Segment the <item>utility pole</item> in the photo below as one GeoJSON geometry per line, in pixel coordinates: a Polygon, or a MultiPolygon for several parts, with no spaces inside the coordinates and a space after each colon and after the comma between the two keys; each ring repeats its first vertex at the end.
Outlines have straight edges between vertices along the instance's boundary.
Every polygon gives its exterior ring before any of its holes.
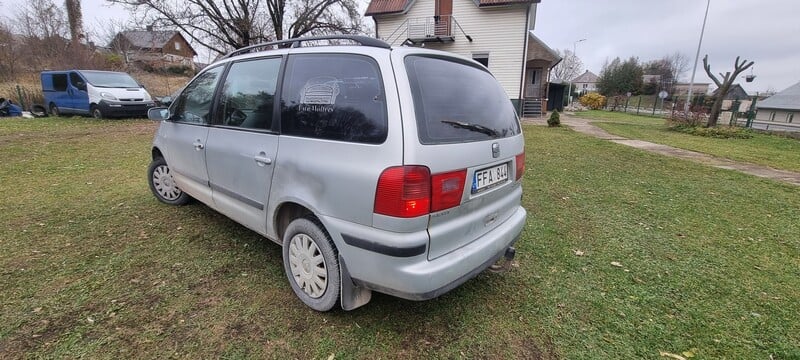
{"type": "Polygon", "coordinates": [[[685,115],[688,116],[690,104],[692,100],[693,92],[693,88],[697,66],[703,38],[709,9],[710,5],[710,0],[707,0],[707,5],[701,30],[700,38],[698,44],[692,75],[689,86],[688,95],[684,108],[685,115]]]}
{"type": "MultiPolygon", "coordinates": [[[[574,79],[571,79],[569,84],[568,91],[568,106],[571,106],[572,102],[572,83],[574,79]]],[[[577,58],[576,51],[576,49],[577,43],[582,42],[588,40],[586,39],[582,39],[575,41],[573,44],[573,57],[577,58]]]]}

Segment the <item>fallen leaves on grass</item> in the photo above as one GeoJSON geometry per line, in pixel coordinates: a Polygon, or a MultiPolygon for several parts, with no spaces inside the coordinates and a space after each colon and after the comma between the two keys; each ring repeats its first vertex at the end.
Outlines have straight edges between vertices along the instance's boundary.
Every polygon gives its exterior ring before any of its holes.
{"type": "Polygon", "coordinates": [[[585,252],[581,250],[577,249],[573,249],[572,252],[573,250],[574,255],[579,256],[584,256],[585,254],[585,252]]]}
{"type": "Polygon", "coordinates": [[[612,261],[610,264],[613,266],[618,267],[623,267],[623,266],[620,262],[616,261],[612,261]]]}

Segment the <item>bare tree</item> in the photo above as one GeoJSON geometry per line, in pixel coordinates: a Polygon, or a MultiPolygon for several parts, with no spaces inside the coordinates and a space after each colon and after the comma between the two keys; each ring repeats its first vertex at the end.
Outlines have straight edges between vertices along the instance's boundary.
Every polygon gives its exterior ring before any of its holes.
{"type": "Polygon", "coordinates": [[[581,60],[572,51],[565,49],[563,51],[556,49],[557,54],[563,59],[552,69],[551,73],[555,78],[567,81],[571,81],[581,74],[584,66],[581,60]]]}
{"type": "Polygon", "coordinates": [[[738,76],[741,73],[753,65],[754,61],[747,62],[747,60],[742,60],[740,63],[740,57],[737,56],[733,73],[729,72],[719,74],[722,78],[721,82],[711,71],[710,65],[708,62],[708,55],[705,55],[703,59],[704,68],[707,74],[718,87],[717,95],[712,106],[708,122],[707,127],[711,127],[716,126],[722,105],[723,99],[728,92],[731,86],[738,76]]]}
{"type": "Polygon", "coordinates": [[[666,55],[663,60],[670,64],[671,71],[674,77],[673,79],[673,83],[678,82],[681,77],[690,69],[690,59],[685,55],[679,52],[676,52],[670,55],[666,55]]]}
{"type": "Polygon", "coordinates": [[[80,46],[81,42],[81,38],[85,37],[83,30],[83,24],[80,0],[65,0],[65,5],[67,13],[71,38],[71,45],[76,48],[80,46]]]}
{"type": "Polygon", "coordinates": [[[180,29],[196,42],[216,53],[223,54],[232,49],[244,47],[255,43],[277,39],[283,39],[285,35],[292,37],[330,33],[356,33],[361,31],[361,16],[357,9],[357,0],[108,0],[111,2],[125,5],[140,19],[139,23],[152,24],[158,27],[171,27],[180,29]]]}

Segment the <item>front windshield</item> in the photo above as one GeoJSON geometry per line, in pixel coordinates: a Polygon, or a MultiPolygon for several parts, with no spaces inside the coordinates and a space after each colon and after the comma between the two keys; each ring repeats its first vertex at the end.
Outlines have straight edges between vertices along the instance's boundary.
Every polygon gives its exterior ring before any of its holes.
{"type": "Polygon", "coordinates": [[[120,88],[137,88],[141,86],[127,73],[113,72],[82,71],[81,73],[84,75],[89,83],[97,87],[120,88]]]}

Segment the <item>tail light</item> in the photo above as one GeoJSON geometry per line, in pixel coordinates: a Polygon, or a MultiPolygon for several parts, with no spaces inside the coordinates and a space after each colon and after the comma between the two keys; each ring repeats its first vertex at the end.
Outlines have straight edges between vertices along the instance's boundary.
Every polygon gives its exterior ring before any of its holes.
{"type": "Polygon", "coordinates": [[[460,205],[464,189],[467,169],[432,175],[426,166],[399,166],[388,168],[381,173],[377,184],[374,208],[374,213],[395,217],[408,218],[420,216],[454,207],[460,205]]]}
{"type": "Polygon", "coordinates": [[[520,180],[523,175],[525,171],[525,153],[524,151],[518,155],[517,154],[515,158],[516,170],[516,180],[520,180]]]}
{"type": "Polygon", "coordinates": [[[399,166],[388,168],[383,171],[378,180],[374,208],[375,213],[396,217],[409,218],[424,215],[430,213],[431,191],[431,178],[429,168],[422,166],[399,166]]]}
{"type": "Polygon", "coordinates": [[[462,170],[439,174],[432,175],[432,191],[431,212],[440,211],[460,205],[465,184],[466,174],[466,169],[462,170]]]}

